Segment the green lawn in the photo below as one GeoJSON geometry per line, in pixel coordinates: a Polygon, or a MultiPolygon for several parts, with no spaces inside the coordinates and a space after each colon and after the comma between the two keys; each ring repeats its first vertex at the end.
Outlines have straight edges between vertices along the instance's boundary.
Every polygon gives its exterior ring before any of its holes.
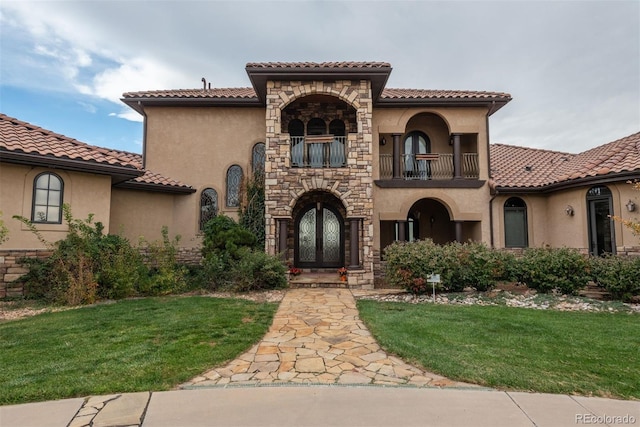
{"type": "Polygon", "coordinates": [[[566,393],[640,399],[640,315],[624,313],[597,313],[523,309],[500,306],[463,306],[396,303],[385,303],[361,300],[357,302],[361,317],[384,349],[426,369],[453,379],[496,388],[555,393],[566,393]]]}
{"type": "Polygon", "coordinates": [[[122,392],[171,389],[208,369],[235,357],[259,340],[269,327],[278,304],[257,303],[236,299],[221,299],[205,297],[167,297],[128,300],[39,315],[28,318],[0,323],[0,405],[122,392]]]}

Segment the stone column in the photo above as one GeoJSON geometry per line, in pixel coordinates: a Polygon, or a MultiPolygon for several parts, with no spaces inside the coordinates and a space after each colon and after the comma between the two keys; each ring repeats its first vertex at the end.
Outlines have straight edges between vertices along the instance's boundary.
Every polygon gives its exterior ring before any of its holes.
{"type": "Polygon", "coordinates": [[[350,218],[350,265],[347,267],[350,269],[359,269],[360,265],[359,254],[360,250],[359,246],[360,234],[359,230],[360,218],[350,218]]]}
{"type": "Polygon", "coordinates": [[[393,164],[392,168],[393,174],[393,179],[402,179],[401,172],[401,142],[400,140],[401,134],[392,134],[393,140],[393,164]]]}
{"type": "Polygon", "coordinates": [[[454,179],[462,179],[461,161],[462,153],[461,155],[460,140],[461,134],[452,134],[453,144],[454,177],[454,179]]]}
{"type": "Polygon", "coordinates": [[[463,225],[464,221],[454,221],[455,225],[455,236],[456,242],[458,242],[462,243],[462,241],[463,225]]]}
{"type": "Polygon", "coordinates": [[[288,235],[288,219],[281,218],[283,219],[278,219],[278,227],[279,231],[278,242],[278,251],[281,255],[284,261],[286,261],[288,256],[288,249],[287,245],[288,235]]]}
{"type": "Polygon", "coordinates": [[[404,241],[406,240],[405,235],[406,237],[406,227],[407,221],[405,220],[399,220],[401,221],[397,221],[398,225],[398,241],[404,241]]]}

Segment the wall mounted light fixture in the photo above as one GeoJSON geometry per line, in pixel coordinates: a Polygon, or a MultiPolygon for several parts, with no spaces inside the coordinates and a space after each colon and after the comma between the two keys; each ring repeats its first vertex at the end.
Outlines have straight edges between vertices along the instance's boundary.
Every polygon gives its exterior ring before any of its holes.
{"type": "Polygon", "coordinates": [[[627,210],[630,212],[631,212],[635,211],[636,207],[636,204],[631,200],[630,199],[626,205],[627,210]]]}
{"type": "Polygon", "coordinates": [[[575,215],[574,214],[574,209],[571,205],[567,205],[567,208],[566,206],[565,211],[566,215],[571,216],[575,215]]]}
{"type": "Polygon", "coordinates": [[[385,144],[386,146],[386,140],[383,136],[381,139],[380,137],[380,145],[384,146],[385,144]]]}

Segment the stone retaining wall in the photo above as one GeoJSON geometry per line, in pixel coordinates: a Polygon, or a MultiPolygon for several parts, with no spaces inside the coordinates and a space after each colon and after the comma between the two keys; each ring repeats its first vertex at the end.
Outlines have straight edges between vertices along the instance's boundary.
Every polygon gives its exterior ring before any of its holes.
{"type": "Polygon", "coordinates": [[[31,258],[47,258],[52,254],[52,250],[28,250],[0,250],[0,298],[11,297],[18,297],[24,295],[23,284],[15,281],[28,272],[28,269],[19,262],[22,258],[28,257],[31,258]]]}

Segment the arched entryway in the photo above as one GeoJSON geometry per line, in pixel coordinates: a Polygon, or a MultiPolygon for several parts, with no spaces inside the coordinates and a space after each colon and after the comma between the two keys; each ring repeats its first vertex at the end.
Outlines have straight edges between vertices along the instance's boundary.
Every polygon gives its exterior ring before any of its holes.
{"type": "Polygon", "coordinates": [[[317,191],[306,194],[300,198],[294,210],[294,227],[293,231],[294,245],[294,263],[297,267],[306,268],[332,268],[345,266],[345,242],[347,238],[345,230],[345,210],[339,199],[327,192],[317,191]]]}

